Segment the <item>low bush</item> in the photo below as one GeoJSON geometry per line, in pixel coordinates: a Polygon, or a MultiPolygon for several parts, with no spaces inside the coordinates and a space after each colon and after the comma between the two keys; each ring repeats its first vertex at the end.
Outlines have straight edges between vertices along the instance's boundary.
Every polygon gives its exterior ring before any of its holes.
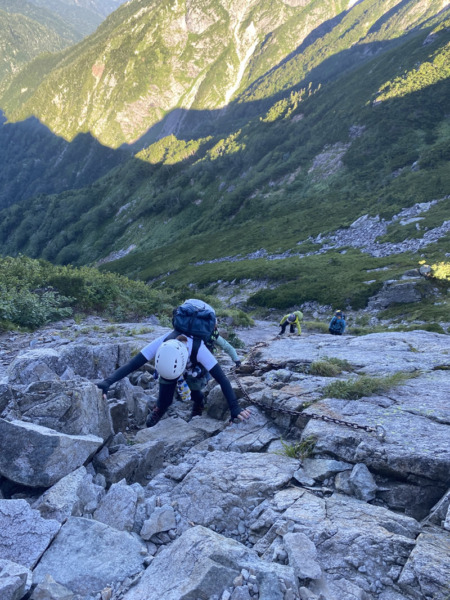
{"type": "Polygon", "coordinates": [[[0,320],[3,324],[2,329],[9,329],[15,326],[32,329],[36,328],[53,321],[71,316],[73,311],[68,305],[72,299],[62,296],[55,292],[49,290],[37,293],[31,291],[26,289],[18,290],[13,289],[9,290],[2,286],[0,288],[0,320]]]}
{"type": "Polygon", "coordinates": [[[331,383],[322,390],[322,398],[330,397],[349,400],[353,400],[379,393],[383,393],[396,386],[400,385],[410,378],[416,376],[416,374],[406,373],[399,372],[389,376],[383,377],[375,377],[363,376],[346,380],[338,380],[331,383]]]}
{"type": "Polygon", "coordinates": [[[333,357],[323,357],[322,359],[313,362],[310,367],[310,374],[313,375],[327,377],[336,377],[344,371],[349,371],[353,369],[348,361],[340,359],[333,357]]]}
{"type": "Polygon", "coordinates": [[[311,456],[314,450],[317,440],[314,436],[309,436],[299,442],[295,442],[289,443],[280,438],[280,440],[283,449],[278,451],[275,453],[286,456],[290,458],[300,459],[302,460],[311,456]]]}
{"type": "Polygon", "coordinates": [[[110,273],[100,273],[97,269],[85,267],[80,268],[55,266],[43,260],[35,260],[24,256],[0,258],[0,319],[3,329],[18,327],[34,329],[48,323],[80,313],[94,313],[116,319],[137,318],[156,313],[160,314],[171,311],[174,300],[163,290],[154,290],[143,282],[131,280],[123,276],[110,273]]]}

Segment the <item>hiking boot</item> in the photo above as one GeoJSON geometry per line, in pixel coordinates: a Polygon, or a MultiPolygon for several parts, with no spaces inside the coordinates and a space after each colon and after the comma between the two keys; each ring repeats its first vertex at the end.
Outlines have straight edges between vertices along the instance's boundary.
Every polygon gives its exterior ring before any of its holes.
{"type": "Polygon", "coordinates": [[[191,418],[202,415],[204,406],[203,402],[199,403],[194,402],[193,405],[191,414],[191,418]]]}
{"type": "Polygon", "coordinates": [[[160,411],[158,407],[155,407],[149,414],[146,421],[146,425],[148,428],[154,426],[158,423],[162,416],[160,411]]]}

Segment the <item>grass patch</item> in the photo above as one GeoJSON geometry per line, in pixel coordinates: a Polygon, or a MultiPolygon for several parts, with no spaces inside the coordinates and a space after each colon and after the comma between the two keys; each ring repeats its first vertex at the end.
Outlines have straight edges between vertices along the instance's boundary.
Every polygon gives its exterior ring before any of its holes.
{"type": "Polygon", "coordinates": [[[355,379],[334,381],[325,387],[322,392],[322,398],[338,398],[348,400],[356,400],[360,398],[386,392],[391,389],[402,384],[409,379],[417,376],[417,372],[413,374],[400,372],[384,377],[376,377],[362,376],[355,379]]]}
{"type": "Polygon", "coordinates": [[[302,321],[301,326],[302,326],[302,330],[315,333],[319,333],[328,334],[328,330],[329,324],[328,322],[326,323],[318,321],[302,321]]]}
{"type": "MultiPolygon", "coordinates": [[[[421,303],[412,303],[392,306],[383,311],[379,315],[379,319],[398,320],[407,321],[406,327],[414,327],[414,329],[424,329],[426,325],[436,327],[440,321],[445,322],[449,322],[450,306],[450,301],[442,295],[438,303],[431,300],[422,301],[421,303]],[[424,321],[425,324],[421,323],[417,324],[412,321],[424,321]]],[[[431,331],[434,329],[427,329],[431,331]]]]}
{"type": "Polygon", "coordinates": [[[344,360],[334,357],[323,357],[321,360],[315,361],[311,364],[310,369],[310,374],[313,375],[327,377],[336,377],[344,371],[352,371],[352,366],[348,361],[344,360]]]}
{"type": "Polygon", "coordinates": [[[437,333],[445,334],[447,332],[443,328],[439,323],[425,323],[421,324],[415,324],[407,326],[396,326],[389,330],[394,331],[402,331],[406,332],[419,330],[437,333]]]}
{"type": "Polygon", "coordinates": [[[387,326],[383,325],[370,326],[356,325],[349,325],[347,328],[347,332],[349,335],[362,336],[374,333],[382,333],[386,332],[390,330],[387,326]]]}
{"type": "Polygon", "coordinates": [[[317,440],[314,436],[309,436],[299,442],[290,443],[280,439],[283,449],[274,453],[286,456],[290,458],[298,459],[302,460],[311,456],[314,450],[317,440]]]}

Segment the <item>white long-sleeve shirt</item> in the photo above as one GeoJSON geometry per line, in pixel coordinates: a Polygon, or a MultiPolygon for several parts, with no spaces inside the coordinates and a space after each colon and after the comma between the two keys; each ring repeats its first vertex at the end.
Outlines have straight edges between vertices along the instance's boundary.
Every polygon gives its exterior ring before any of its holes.
{"type": "MultiPolygon", "coordinates": [[[[198,350],[197,357],[197,361],[209,372],[217,363],[217,361],[213,354],[209,351],[203,341],[202,341],[198,350]]],[[[154,340],[140,351],[147,360],[151,360],[155,356],[158,349],[165,340],[168,334],[164,334],[154,340]]],[[[190,357],[192,351],[193,339],[186,335],[188,352],[190,357]]]]}

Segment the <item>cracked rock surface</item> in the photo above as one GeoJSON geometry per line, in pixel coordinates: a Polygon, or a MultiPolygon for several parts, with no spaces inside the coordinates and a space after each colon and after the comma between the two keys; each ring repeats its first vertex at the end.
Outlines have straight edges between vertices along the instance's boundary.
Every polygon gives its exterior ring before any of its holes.
{"type": "MultiPolygon", "coordinates": [[[[157,397],[157,386],[149,364],[114,386],[105,400],[94,384],[167,329],[154,324],[145,331],[136,324],[118,324],[112,336],[110,325],[94,319],[79,329],[71,322],[29,334],[10,334],[1,338],[0,392],[0,598],[19,600],[182,600],[449,600],[450,590],[450,337],[425,331],[335,337],[320,333],[278,338],[273,324],[258,322],[257,327],[236,332],[243,343],[241,373],[229,375],[242,406],[249,407],[253,416],[244,423],[229,424],[226,403],[218,387],[209,382],[205,414],[190,420],[190,404],[177,399],[157,426],[147,429],[144,422],[157,397]],[[395,383],[352,399],[337,397],[331,384],[354,383],[362,378],[381,380],[401,374],[395,383]],[[312,373],[311,363],[339,358],[344,368],[332,377],[312,373]],[[385,439],[376,433],[381,425],[385,439]]],[[[233,365],[227,355],[217,354],[226,371],[233,365]]]]}

